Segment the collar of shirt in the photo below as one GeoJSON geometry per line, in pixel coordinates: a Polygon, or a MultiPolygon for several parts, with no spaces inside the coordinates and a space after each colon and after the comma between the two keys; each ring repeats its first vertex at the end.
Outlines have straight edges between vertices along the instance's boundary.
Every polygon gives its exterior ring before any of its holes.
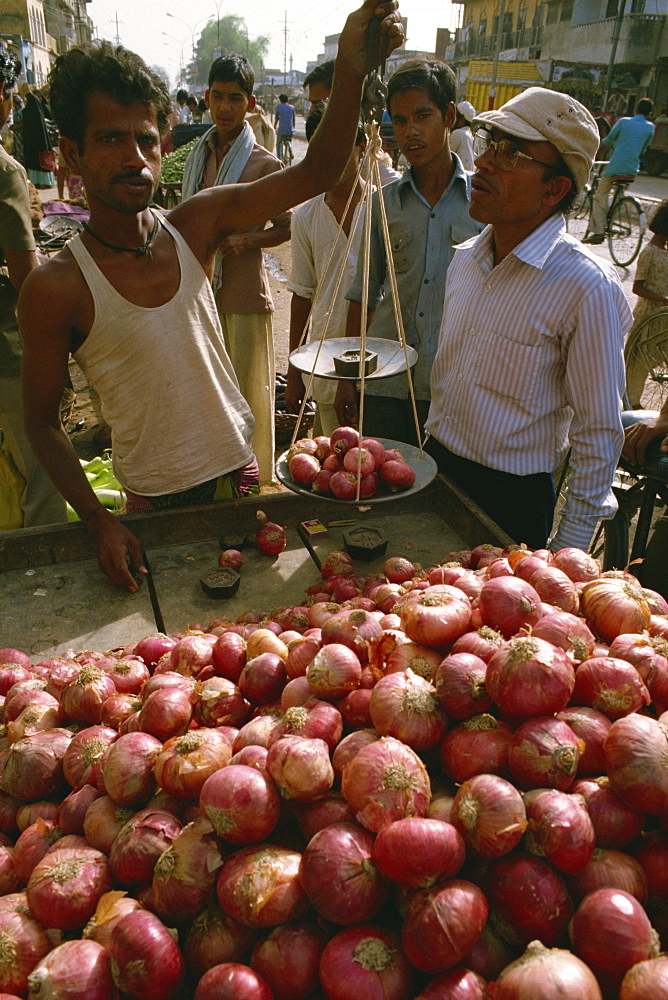
{"type": "MultiPolygon", "coordinates": [[[[448,185],[441,196],[442,199],[456,184],[463,183],[465,187],[467,201],[470,201],[471,187],[471,175],[465,171],[458,157],[453,154],[454,172],[448,185]]],[[[396,181],[399,192],[405,187],[410,185],[417,197],[423,201],[425,200],[418,190],[414,180],[411,167],[410,166],[405,169],[403,175],[396,181]]]]}
{"type": "MultiPolygon", "coordinates": [[[[554,248],[561,238],[565,230],[565,222],[562,214],[558,213],[549,217],[526,237],[520,244],[511,251],[511,255],[524,262],[538,269],[542,269],[554,248]]],[[[457,250],[462,249],[473,249],[473,257],[481,266],[493,254],[493,225],[488,225],[479,236],[473,237],[453,248],[457,250]]]]}

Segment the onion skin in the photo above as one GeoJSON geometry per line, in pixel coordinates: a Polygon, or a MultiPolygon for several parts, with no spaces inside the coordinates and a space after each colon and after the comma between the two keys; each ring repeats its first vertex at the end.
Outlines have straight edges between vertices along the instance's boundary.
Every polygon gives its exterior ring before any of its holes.
{"type": "Polygon", "coordinates": [[[620,851],[605,849],[596,849],[590,861],[578,872],[567,879],[568,889],[576,904],[592,891],[601,888],[616,888],[631,894],[644,906],[648,893],[648,885],[646,876],[639,862],[628,854],[620,851]]]}
{"type": "Polygon", "coordinates": [[[581,597],[581,610],[590,628],[610,644],[617,636],[626,633],[640,633],[647,629],[650,623],[650,609],[639,587],[624,580],[608,579],[599,579],[588,583],[583,587],[581,597]]]}
{"type": "Polygon", "coordinates": [[[29,977],[30,1000],[49,1000],[53,998],[60,1000],[116,1000],[117,995],[112,977],[110,957],[106,949],[101,945],[93,941],[81,940],[65,941],[55,948],[39,962],[29,977]]]}
{"type": "Polygon", "coordinates": [[[571,788],[571,792],[582,795],[585,801],[594,829],[597,847],[606,849],[621,850],[642,833],[645,815],[628,807],[613,790],[607,776],[594,779],[578,779],[571,788]]]}
{"type": "Polygon", "coordinates": [[[73,737],[66,750],[63,760],[63,772],[65,778],[73,789],[80,789],[84,784],[97,785],[99,768],[104,754],[110,745],[118,739],[118,733],[111,727],[100,725],[86,728],[80,731],[73,737]]]}
{"type": "Polygon", "coordinates": [[[391,737],[384,737],[360,750],[354,758],[344,767],[342,779],[342,792],[358,821],[373,832],[378,832],[390,822],[411,816],[425,816],[431,796],[431,785],[426,769],[417,755],[408,747],[391,737]]]}
{"type": "Polygon", "coordinates": [[[446,732],[448,721],[444,711],[436,696],[436,691],[432,684],[408,668],[406,671],[390,674],[378,680],[372,690],[369,707],[373,726],[383,736],[395,737],[416,751],[422,751],[440,744],[446,732]]]}
{"type": "Polygon", "coordinates": [[[518,845],[527,827],[527,818],[522,797],[514,786],[498,775],[480,774],[464,782],[457,791],[452,809],[452,823],[462,834],[467,844],[478,857],[496,858],[509,853],[518,845]]]}
{"type": "Polygon", "coordinates": [[[152,890],[156,913],[168,924],[177,924],[194,919],[211,898],[214,887],[213,880],[224,863],[212,825],[205,818],[198,818],[184,828],[174,839],[170,847],[158,858],[153,871],[152,890]]]}
{"type": "Polygon", "coordinates": [[[387,824],[376,837],[372,849],[372,859],[384,876],[399,884],[417,888],[429,888],[437,882],[454,877],[463,865],[466,853],[464,840],[460,832],[451,823],[424,817],[410,817],[387,824]]]}
{"type": "Polygon", "coordinates": [[[382,906],[387,896],[389,885],[371,858],[375,839],[368,831],[354,823],[336,823],[316,833],[307,846],[302,856],[299,876],[302,887],[318,914],[335,924],[347,926],[369,921],[382,906]]]}
{"type": "Polygon", "coordinates": [[[553,787],[566,792],[575,779],[580,753],[580,742],[567,724],[549,716],[538,716],[527,721],[517,729],[510,741],[508,758],[510,770],[519,787],[524,789],[553,787]]]}
{"type": "Polygon", "coordinates": [[[13,744],[8,753],[2,772],[2,788],[5,793],[22,801],[33,802],[55,795],[61,790],[64,783],[63,772],[63,758],[72,738],[72,732],[59,728],[54,728],[23,739],[13,744]]]}
{"type": "Polygon", "coordinates": [[[478,774],[499,774],[508,778],[508,749],[513,732],[509,725],[486,713],[466,720],[447,734],[440,748],[440,758],[444,772],[454,781],[459,784],[478,774]]]}
{"type": "Polygon", "coordinates": [[[479,598],[482,623],[502,633],[508,639],[523,628],[527,628],[536,624],[542,616],[541,601],[539,595],[530,584],[516,577],[498,577],[485,582],[479,598]]]}
{"type": "Polygon", "coordinates": [[[136,813],[121,829],[115,839],[109,855],[109,861],[114,879],[122,885],[143,885],[151,880],[156,862],[163,852],[167,850],[181,831],[181,823],[172,815],[166,812],[147,808],[136,813]]]}
{"type": "Polygon", "coordinates": [[[476,973],[466,968],[457,967],[434,978],[420,993],[414,1000],[484,1000],[487,995],[485,988],[485,980],[476,973]]]}
{"type": "Polygon", "coordinates": [[[612,657],[595,657],[581,663],[577,669],[573,694],[573,704],[578,705],[585,705],[598,710],[612,720],[617,719],[637,711],[650,702],[649,692],[636,668],[627,661],[612,657]]]}
{"type": "Polygon", "coordinates": [[[45,926],[67,930],[83,928],[94,913],[101,896],[112,889],[112,878],[108,860],[101,852],[90,848],[81,850],[60,849],[48,854],[35,866],[27,886],[27,898],[31,913],[45,926]]]}
{"type": "Polygon", "coordinates": [[[421,971],[433,974],[443,972],[457,964],[471,948],[485,925],[489,911],[487,900],[482,891],[472,883],[464,880],[453,879],[439,884],[433,888],[419,891],[411,898],[401,934],[403,947],[409,961],[421,971]]]}
{"type": "Polygon", "coordinates": [[[592,969],[604,991],[617,989],[627,971],[638,962],[654,957],[653,951],[655,934],[646,913],[638,901],[629,894],[617,889],[602,888],[588,894],[578,907],[571,922],[570,935],[574,952],[592,969]]]}
{"type": "Polygon", "coordinates": [[[448,716],[458,720],[463,720],[488,711],[492,704],[492,700],[487,691],[485,683],[487,664],[477,655],[465,652],[450,654],[442,660],[435,673],[434,682],[436,693],[448,716]]]}
{"type": "Polygon", "coordinates": [[[470,602],[459,589],[443,584],[440,593],[428,593],[404,605],[401,610],[402,628],[410,640],[433,648],[446,647],[457,639],[468,629],[471,619],[471,611],[470,602]]]}
{"type": "Polygon", "coordinates": [[[111,746],[103,767],[103,777],[107,793],[117,804],[130,807],[142,805],[153,793],[155,789],[153,770],[156,758],[162,748],[162,743],[149,734],[137,732],[121,736],[111,746]]]}
{"type": "Polygon", "coordinates": [[[586,964],[569,951],[558,949],[548,949],[539,941],[531,941],[522,956],[510,964],[501,972],[493,986],[493,1000],[602,1000],[602,995],[596,977],[586,964]]]}
{"type": "Polygon", "coordinates": [[[626,804],[637,811],[657,815],[668,813],[668,768],[665,763],[668,758],[668,729],[651,718],[634,713],[614,722],[605,743],[606,769],[612,788],[626,804]]]}
{"type": "Polygon", "coordinates": [[[558,713],[556,718],[566,723],[582,744],[581,752],[577,768],[577,777],[601,775],[605,770],[605,742],[612,723],[603,713],[586,706],[571,706],[558,713]]]}
{"type": "Polygon", "coordinates": [[[27,991],[29,975],[37,963],[45,957],[53,946],[43,926],[29,914],[8,910],[0,912],[0,941],[2,945],[0,952],[0,990],[23,995],[27,991]]]}
{"type": "Polygon", "coordinates": [[[620,987],[619,1000],[646,1000],[650,997],[654,1000],[668,1000],[668,956],[664,955],[637,963],[625,975],[620,987]]]}
{"type": "Polygon", "coordinates": [[[286,736],[271,745],[268,751],[266,763],[267,772],[283,798],[306,802],[314,801],[320,798],[330,790],[334,782],[334,774],[329,755],[329,749],[326,742],[320,739],[305,739],[299,736],[286,736]]]}
{"type": "Polygon", "coordinates": [[[183,957],[171,934],[157,916],[146,911],[138,910],[125,915],[115,927],[111,937],[110,950],[113,977],[118,987],[139,1000],[166,1000],[178,986],[183,976],[184,968],[183,957]]]}
{"type": "Polygon", "coordinates": [[[217,880],[216,891],[219,903],[223,912],[244,925],[257,928],[272,927],[302,918],[308,909],[308,900],[299,881],[299,871],[301,856],[298,852],[270,844],[264,844],[242,849],[227,859],[217,880]]]}
{"type": "Polygon", "coordinates": [[[200,980],[194,994],[193,1000],[239,1000],[247,998],[251,1000],[274,1000],[274,994],[261,976],[248,966],[237,963],[221,963],[206,972],[200,980]]]}
{"type": "Polygon", "coordinates": [[[198,797],[204,784],[211,775],[229,763],[232,753],[229,741],[218,729],[191,730],[182,736],[173,738],[165,743],[155,760],[153,774],[159,786],[171,794],[185,799],[198,797]]]}
{"type": "Polygon", "coordinates": [[[320,981],[328,1000],[349,1000],[353,997],[366,1000],[411,1000],[413,974],[395,935],[383,928],[366,924],[362,924],[339,931],[327,944],[321,956],[319,968],[320,981]]]}
{"type": "Polygon", "coordinates": [[[200,805],[218,835],[232,844],[245,845],[253,841],[262,841],[272,833],[280,818],[280,801],[275,787],[270,779],[258,769],[244,765],[229,764],[213,773],[203,785],[200,795],[200,805]]]}
{"type": "Polygon", "coordinates": [[[497,933],[510,945],[524,947],[537,937],[547,946],[555,946],[564,942],[568,922],[573,912],[573,906],[563,878],[547,861],[519,852],[514,852],[492,863],[486,881],[486,892],[493,915],[493,925],[497,933]]]}

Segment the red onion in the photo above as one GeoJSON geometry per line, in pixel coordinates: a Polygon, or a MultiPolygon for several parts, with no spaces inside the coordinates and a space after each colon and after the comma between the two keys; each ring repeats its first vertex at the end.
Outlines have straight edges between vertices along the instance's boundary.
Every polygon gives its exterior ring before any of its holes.
{"type": "Polygon", "coordinates": [[[195,820],[178,833],[170,845],[158,859],[153,870],[152,883],[153,900],[157,914],[168,924],[178,924],[194,919],[212,896],[215,877],[224,863],[212,825],[203,817],[195,820]]]}
{"type": "Polygon", "coordinates": [[[60,697],[61,707],[69,718],[92,725],[100,723],[102,706],[105,700],[117,692],[113,679],[102,670],[92,664],[88,664],[81,668],[77,675],[63,690],[60,697]]]}
{"type": "Polygon", "coordinates": [[[457,791],[452,809],[452,823],[462,833],[467,845],[480,857],[495,858],[508,853],[514,849],[521,839],[527,826],[527,820],[522,797],[515,787],[499,776],[490,774],[480,774],[464,782],[457,791]]]}
{"type": "Polygon", "coordinates": [[[189,730],[185,735],[167,741],[155,759],[154,773],[157,783],[170,794],[185,798],[194,798],[199,795],[204,784],[209,777],[229,762],[232,753],[229,741],[218,729],[189,730]]]}
{"type": "Polygon", "coordinates": [[[213,677],[202,682],[199,692],[199,699],[195,706],[195,717],[198,723],[202,726],[214,727],[222,725],[229,725],[240,726],[247,720],[250,706],[249,702],[245,699],[237,685],[225,678],[219,677],[213,677]]]}
{"type": "Polygon", "coordinates": [[[117,694],[107,699],[102,707],[101,720],[102,725],[118,731],[126,720],[138,712],[141,707],[141,702],[135,695],[121,694],[117,694]]]}
{"type": "Polygon", "coordinates": [[[462,960],[464,966],[479,975],[485,980],[495,980],[500,973],[513,959],[517,953],[517,949],[512,949],[499,937],[492,930],[490,921],[488,921],[472,948],[462,960]]]}
{"type": "Polygon", "coordinates": [[[262,772],[252,767],[230,764],[212,773],[205,782],[200,793],[200,805],[218,835],[231,843],[240,845],[264,840],[272,833],[280,817],[280,802],[274,785],[262,772]]]}
{"type": "Polygon", "coordinates": [[[575,582],[585,582],[597,579],[600,575],[600,568],[596,560],[580,549],[572,547],[559,550],[554,556],[553,565],[561,570],[575,582]]]}
{"type": "Polygon", "coordinates": [[[13,685],[21,681],[25,681],[31,679],[32,675],[32,671],[27,667],[17,663],[8,662],[4,663],[0,661],[0,695],[5,696],[13,685]]]}
{"type": "Polygon", "coordinates": [[[410,962],[423,972],[435,974],[445,971],[458,963],[470,949],[481,932],[487,920],[489,909],[485,895],[475,884],[464,880],[455,879],[442,882],[430,889],[419,890],[411,897],[401,934],[403,948],[410,962]]]}
{"type": "Polygon", "coordinates": [[[409,668],[416,674],[428,681],[433,681],[435,675],[441,660],[440,654],[426,646],[409,641],[404,640],[387,655],[384,662],[384,673],[388,674],[403,671],[409,668]]]}
{"type": "Polygon", "coordinates": [[[663,900],[668,900],[668,833],[658,830],[646,833],[634,846],[633,854],[644,870],[653,897],[663,900]]]}
{"type": "Polygon", "coordinates": [[[27,886],[27,899],[32,914],[45,926],[69,930],[83,927],[94,913],[100,897],[112,888],[112,879],[107,859],[101,852],[90,848],[81,850],[57,850],[47,855],[35,866],[27,886]]]}
{"type": "Polygon", "coordinates": [[[404,605],[401,610],[402,628],[408,637],[415,642],[434,648],[444,647],[453,642],[466,631],[471,620],[470,601],[456,588],[443,584],[439,593],[427,593],[404,605]]]}
{"type": "Polygon", "coordinates": [[[654,957],[655,936],[648,918],[640,903],[630,894],[618,889],[602,888],[590,893],[580,904],[573,917],[570,929],[570,934],[574,952],[592,969],[604,991],[618,988],[626,972],[636,963],[654,957]]]}
{"type": "Polygon", "coordinates": [[[475,972],[466,968],[456,967],[434,978],[420,993],[414,1000],[486,1000],[485,980],[475,972]]]}
{"type": "Polygon", "coordinates": [[[321,956],[319,969],[320,981],[328,1000],[350,1000],[354,997],[366,1000],[409,1000],[412,996],[412,973],[409,965],[401,950],[399,939],[388,930],[374,925],[363,924],[343,929],[327,943],[321,956]]]}
{"type": "MultiPolygon", "coordinates": [[[[206,972],[200,980],[195,991],[193,1000],[243,1000],[274,1000],[274,994],[262,977],[248,966],[236,963],[221,963],[206,972]]],[[[309,456],[297,456],[305,458],[309,456]]]]}
{"type": "Polygon", "coordinates": [[[103,895],[98,903],[95,913],[84,929],[82,937],[93,940],[107,948],[110,942],[113,929],[122,917],[129,913],[142,908],[138,900],[119,891],[112,891],[103,895]]]}
{"type": "Polygon", "coordinates": [[[626,973],[620,987],[619,1000],[646,1000],[650,997],[654,1000],[666,1000],[668,996],[668,956],[664,955],[650,959],[637,963],[626,973]]]}
{"type": "Polygon", "coordinates": [[[131,656],[102,662],[100,667],[113,679],[117,693],[138,694],[150,676],[148,668],[142,660],[135,656],[131,656]]]}
{"type": "Polygon", "coordinates": [[[451,654],[442,660],[435,673],[434,682],[437,695],[448,716],[456,719],[463,720],[487,711],[492,706],[492,700],[487,691],[485,684],[487,663],[474,653],[461,652],[451,654]]]}
{"type": "Polygon", "coordinates": [[[567,879],[569,892],[577,904],[591,892],[601,888],[615,888],[628,892],[644,905],[648,894],[648,885],[642,866],[630,855],[617,850],[596,849],[592,857],[582,869],[567,879]]]}
{"type": "Polygon", "coordinates": [[[308,636],[304,635],[288,643],[288,653],[285,665],[287,676],[292,679],[300,676],[304,676],[307,668],[322,645],[321,639],[314,636],[308,636]]]}
{"type": "MultiPolygon", "coordinates": [[[[535,589],[542,601],[550,604],[565,612],[574,614],[578,612],[579,600],[578,592],[575,585],[566,574],[556,566],[548,566],[543,564],[534,571],[529,578],[530,585],[535,589]]],[[[521,565],[525,565],[529,560],[525,560],[521,565]]]]}
{"type": "Polygon", "coordinates": [[[84,834],[83,824],[88,808],[101,794],[93,785],[85,785],[81,789],[73,790],[62,802],[58,811],[58,822],[63,834],[84,834]]]}
{"type": "Polygon", "coordinates": [[[619,634],[641,632],[649,627],[650,613],[647,603],[638,587],[624,580],[601,579],[585,584],[581,597],[581,609],[589,626],[607,642],[612,642],[619,634]]]}
{"type": "Polygon", "coordinates": [[[508,944],[525,947],[529,942],[538,938],[547,946],[557,945],[563,940],[573,908],[564,880],[547,861],[516,851],[494,862],[488,874],[486,885],[487,896],[493,912],[495,930],[508,944]]]}
{"type": "Polygon", "coordinates": [[[321,930],[310,924],[300,922],[276,928],[254,947],[250,962],[252,969],[260,975],[272,990],[274,1000],[305,1000],[316,991],[319,984],[318,973],[319,961],[327,939],[321,930]]]}
{"type": "MultiPolygon", "coordinates": [[[[267,714],[255,716],[242,726],[235,738],[232,749],[235,753],[247,746],[258,746],[267,747],[269,743],[269,738],[276,723],[276,716],[267,714]]],[[[288,682],[284,691],[289,687],[292,682],[288,682]]],[[[304,677],[295,680],[305,681],[304,677]]],[[[292,706],[285,706],[285,710],[292,706]]],[[[283,707],[283,695],[281,703],[283,707]]]]}
{"type": "Polygon", "coordinates": [[[136,813],[121,829],[115,839],[110,852],[109,859],[112,873],[116,882],[125,885],[141,885],[150,881],[153,875],[153,870],[159,857],[170,845],[181,830],[181,824],[174,816],[166,812],[146,808],[136,813]]]}
{"type": "Polygon", "coordinates": [[[352,558],[348,553],[341,551],[332,551],[322,560],[320,568],[322,577],[326,580],[333,576],[350,576],[354,571],[354,562],[352,558]]]}
{"type": "Polygon", "coordinates": [[[277,723],[269,739],[270,745],[286,735],[323,739],[331,750],[336,746],[341,738],[343,729],[343,722],[341,714],[334,706],[326,702],[313,698],[303,706],[289,709],[277,723]]]}
{"type": "Polygon", "coordinates": [[[160,741],[146,733],[137,732],[121,736],[111,745],[103,767],[104,783],[108,794],[117,804],[127,806],[137,806],[145,803],[155,789],[155,780],[153,776],[153,769],[156,759],[162,748],[160,741]]]}
{"type": "Polygon", "coordinates": [[[44,958],[51,949],[52,945],[42,925],[26,912],[7,909],[0,912],[0,941],[2,945],[0,952],[0,990],[7,991],[22,995],[26,993],[28,985],[28,976],[40,960],[44,958]]]}
{"type": "Polygon", "coordinates": [[[38,817],[35,823],[22,832],[16,841],[12,854],[13,867],[16,875],[26,885],[35,866],[40,861],[55,842],[61,839],[63,834],[61,829],[51,822],[47,822],[38,817]]]}
{"type": "Polygon", "coordinates": [[[170,653],[177,641],[161,633],[143,638],[135,645],[134,652],[135,655],[141,657],[148,667],[154,667],[160,659],[165,653],[170,653]]]}
{"type": "Polygon", "coordinates": [[[286,681],[286,673],[284,661],[278,654],[270,652],[264,652],[248,660],[241,673],[238,682],[239,689],[246,699],[255,705],[265,704],[279,697],[286,681]]]}
{"type": "Polygon", "coordinates": [[[216,890],[219,903],[223,912],[249,927],[270,927],[300,919],[308,910],[308,900],[299,882],[300,853],[278,846],[266,844],[244,848],[227,858],[217,881],[216,890]]]}
{"type": "Polygon", "coordinates": [[[218,674],[236,683],[246,662],[246,641],[239,635],[233,632],[225,632],[217,639],[212,648],[212,662],[218,674]]]}
{"type": "Polygon", "coordinates": [[[652,719],[638,714],[631,714],[613,723],[605,745],[606,769],[612,788],[629,807],[655,815],[668,814],[668,769],[665,764],[668,757],[668,732],[664,726],[652,719]]]}
{"type": "Polygon", "coordinates": [[[599,775],[605,771],[605,756],[604,747],[606,738],[611,726],[611,721],[599,711],[585,706],[574,706],[565,709],[557,714],[557,718],[566,723],[581,742],[583,747],[579,761],[577,771],[578,776],[599,775]]]}
{"type": "Polygon", "coordinates": [[[495,653],[487,665],[485,683],[488,694],[504,713],[514,716],[523,717],[552,714],[563,709],[567,706],[576,681],[573,665],[563,650],[543,640],[528,636],[520,636],[512,639],[495,653]]]}
{"type": "Polygon", "coordinates": [[[510,726],[488,714],[481,714],[465,721],[447,734],[441,746],[440,757],[443,770],[454,782],[461,783],[479,773],[508,775],[508,750],[513,731],[510,726]]]}
{"type": "MultiPolygon", "coordinates": [[[[37,704],[46,705],[59,710],[59,701],[43,689],[32,687],[17,690],[21,684],[15,684],[10,690],[3,707],[3,719],[6,725],[18,718],[26,707],[37,704]],[[11,692],[16,692],[11,698],[11,692]]],[[[19,682],[23,684],[36,684],[45,685],[45,681],[34,681],[19,682]]],[[[64,716],[61,709],[57,722],[61,723],[64,716]]],[[[10,742],[16,742],[13,738],[10,742]]]]}
{"type": "Polygon", "coordinates": [[[650,695],[636,668],[624,660],[608,657],[596,657],[582,662],[577,669],[573,697],[574,704],[586,705],[594,708],[613,720],[637,711],[644,705],[650,703],[650,695]]]}
{"type": "Polygon", "coordinates": [[[48,671],[45,676],[47,681],[47,686],[46,690],[55,697],[59,699],[63,689],[77,676],[80,670],[80,664],[73,660],[57,658],[49,663],[48,671]]]}
{"type": "Polygon", "coordinates": [[[110,797],[104,796],[91,803],[84,819],[84,833],[90,845],[103,853],[108,854],[115,838],[120,830],[133,815],[132,811],[115,803],[110,797]]]}
{"type": "Polygon", "coordinates": [[[343,644],[355,652],[361,663],[366,663],[368,659],[370,642],[381,634],[382,630],[378,622],[370,612],[358,608],[351,610],[346,610],[335,613],[322,624],[322,641],[324,646],[330,643],[343,644]]]}
{"type": "Polygon", "coordinates": [[[329,791],[334,781],[334,772],[330,761],[328,744],[323,740],[315,738],[308,739],[298,736],[286,736],[269,746],[266,764],[267,772],[283,797],[300,801],[314,801],[329,791]]]}
{"type": "Polygon", "coordinates": [[[582,796],[585,802],[594,828],[597,847],[611,849],[622,849],[641,834],[644,821],[644,814],[628,807],[613,790],[607,777],[603,777],[577,780],[571,787],[571,792],[582,796]]]}
{"type": "Polygon", "coordinates": [[[201,635],[188,635],[178,641],[169,654],[169,669],[186,676],[197,676],[201,670],[212,662],[212,650],[213,642],[201,635]]]}
{"type": "Polygon", "coordinates": [[[326,700],[332,700],[343,697],[359,686],[362,669],[357,653],[346,644],[331,642],[322,647],[307,666],[305,675],[313,696],[326,700]]]}
{"type": "Polygon", "coordinates": [[[668,707],[668,643],[664,639],[633,634],[616,636],[610,648],[610,656],[620,658],[627,661],[635,666],[646,685],[653,703],[659,713],[668,707]]]}
{"type": "Polygon", "coordinates": [[[200,978],[209,969],[223,962],[232,961],[241,961],[247,958],[256,937],[256,932],[222,913],[216,903],[212,903],[197,916],[191,925],[185,940],[184,949],[189,971],[200,978]]]}
{"type": "Polygon", "coordinates": [[[192,706],[190,696],[187,691],[179,688],[175,687],[154,691],[145,700],[139,714],[139,725],[142,731],[148,733],[162,742],[184,733],[188,728],[192,715],[192,706]]]}
{"type": "Polygon", "coordinates": [[[114,1000],[116,992],[112,976],[110,957],[106,949],[95,941],[83,940],[72,940],[58,945],[38,963],[28,977],[31,1000],[114,1000]]]}
{"type": "Polygon", "coordinates": [[[469,653],[477,656],[487,663],[504,641],[502,634],[486,625],[484,625],[459,637],[452,648],[452,654],[469,653]]]}
{"type": "Polygon", "coordinates": [[[584,800],[580,795],[561,792],[555,789],[536,789],[526,793],[524,797],[528,826],[525,845],[530,852],[546,858],[562,873],[573,873],[582,869],[591,859],[595,844],[595,832],[584,800]]]}
{"type": "Polygon", "coordinates": [[[507,639],[523,628],[535,625],[542,616],[540,597],[530,584],[516,577],[499,577],[488,581],[484,584],[479,598],[481,615],[483,624],[501,632],[507,639]]]}
{"type": "Polygon", "coordinates": [[[234,765],[242,765],[256,768],[266,774],[266,760],[268,752],[266,748],[257,746],[251,746],[243,748],[237,753],[230,758],[229,764],[234,765]]]}
{"type": "Polygon", "coordinates": [[[381,737],[375,729],[361,729],[353,732],[343,738],[334,751],[332,758],[332,765],[334,769],[336,779],[340,781],[344,767],[362,748],[375,742],[381,737]]]}
{"type": "Polygon", "coordinates": [[[12,797],[25,801],[36,801],[57,794],[64,784],[62,759],[73,735],[69,730],[55,728],[38,733],[14,743],[8,751],[2,772],[2,783],[3,791],[12,797]]]}
{"type": "Polygon", "coordinates": [[[583,619],[563,611],[554,611],[542,617],[532,630],[533,636],[547,641],[563,649],[575,665],[592,656],[596,639],[583,619]]]}
{"type": "Polygon", "coordinates": [[[554,787],[566,792],[575,778],[580,754],[580,742],[567,724],[555,718],[544,716],[538,716],[522,724],[512,736],[509,747],[508,758],[511,773],[521,788],[525,789],[545,787],[554,787]]]}
{"type": "Polygon", "coordinates": [[[158,917],[147,911],[137,910],[124,916],[115,927],[111,937],[110,948],[113,976],[118,987],[139,1000],[166,1000],[177,988],[182,978],[184,970],[183,957],[171,934],[158,917]]]}
{"type": "Polygon", "coordinates": [[[32,665],[29,656],[25,653],[16,649],[8,647],[4,647],[0,649],[0,663],[4,666],[12,664],[20,665],[29,670],[32,665]]]}
{"type": "Polygon", "coordinates": [[[403,557],[394,556],[386,560],[383,566],[383,572],[388,581],[392,583],[403,583],[411,579],[415,573],[415,568],[412,562],[403,557]]]}
{"type": "Polygon", "coordinates": [[[22,884],[15,872],[13,862],[13,853],[14,849],[10,846],[0,846],[0,897],[3,895],[16,893],[22,888],[22,884]]]}
{"type": "Polygon", "coordinates": [[[411,816],[424,816],[432,793],[426,769],[414,751],[393,737],[385,737],[359,751],[343,770],[342,783],[342,792],[358,821],[368,829],[378,832],[390,822],[411,816]]]}
{"type": "Polygon", "coordinates": [[[384,827],[377,836],[372,849],[373,860],[383,874],[394,882],[416,888],[427,888],[444,879],[452,878],[463,865],[465,857],[465,843],[459,831],[450,823],[428,818],[411,817],[393,822],[384,827]]]}
{"type": "Polygon", "coordinates": [[[110,727],[99,725],[83,729],[74,736],[68,746],[63,759],[63,772],[66,779],[73,789],[79,789],[86,784],[93,785],[97,784],[99,766],[103,755],[110,745],[118,739],[118,734],[110,727]]]}
{"type": "Polygon", "coordinates": [[[357,924],[372,918],[385,901],[389,886],[372,860],[374,837],[366,830],[354,823],[343,822],[327,827],[315,834],[302,855],[300,871],[300,882],[311,903],[320,915],[333,923],[345,925],[357,924]]]}
{"type": "Polygon", "coordinates": [[[370,712],[373,725],[381,735],[395,737],[417,751],[425,750],[441,742],[447,727],[447,718],[435,695],[434,686],[408,668],[405,672],[389,674],[378,681],[372,690],[370,702],[370,712]]]}
{"type": "Polygon", "coordinates": [[[360,688],[346,695],[338,704],[343,720],[347,723],[349,728],[368,727],[372,725],[370,710],[371,688],[360,688]]]}
{"type": "Polygon", "coordinates": [[[547,948],[539,941],[532,941],[522,956],[511,963],[501,972],[494,985],[494,1000],[602,1000],[601,992],[595,976],[586,964],[569,951],[555,948],[547,948]]]}

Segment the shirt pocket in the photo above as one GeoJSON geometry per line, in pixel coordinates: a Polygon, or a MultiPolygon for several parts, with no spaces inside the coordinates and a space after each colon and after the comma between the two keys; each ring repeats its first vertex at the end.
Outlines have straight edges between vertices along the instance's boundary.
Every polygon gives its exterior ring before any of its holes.
{"type": "Polygon", "coordinates": [[[415,255],[415,248],[413,244],[413,232],[406,229],[393,229],[390,234],[391,240],[392,254],[395,272],[400,273],[408,271],[414,263],[415,255]]]}
{"type": "Polygon", "coordinates": [[[517,342],[497,333],[490,331],[481,335],[478,344],[478,351],[474,366],[474,381],[476,385],[500,397],[521,403],[528,408],[533,401],[540,385],[543,358],[540,347],[517,342]]]}

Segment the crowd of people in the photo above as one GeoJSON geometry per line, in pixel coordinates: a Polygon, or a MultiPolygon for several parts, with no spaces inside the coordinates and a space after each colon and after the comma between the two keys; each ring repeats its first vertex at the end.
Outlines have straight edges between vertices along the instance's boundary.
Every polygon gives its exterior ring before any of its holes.
{"type": "MultiPolygon", "coordinates": [[[[204,101],[211,125],[193,146],[185,166],[182,203],[166,214],[150,207],[160,174],[161,145],[171,123],[188,124],[196,111],[183,91],[173,104],[164,85],[133,52],[108,44],[73,49],[57,59],[49,78],[49,98],[65,166],[85,187],[91,219],[60,253],[39,265],[26,212],[27,180],[23,167],[0,149],[0,240],[5,262],[0,340],[14,367],[0,360],[2,381],[12,381],[13,416],[0,406],[0,429],[13,440],[27,481],[38,483],[55,507],[25,523],[55,523],[66,498],[95,539],[100,566],[114,583],[134,591],[144,570],[139,539],[95,498],[61,422],[60,404],[71,355],[100,396],[103,414],[112,430],[114,467],[132,513],[245,496],[273,478],[274,362],[271,298],[261,251],[292,239],[290,347],[297,347],[310,323],[310,336],[359,336],[365,300],[369,336],[398,339],[388,272],[395,271],[405,337],[419,354],[412,378],[418,417],[416,429],[406,374],[366,384],[364,433],[425,445],[438,464],[511,536],[534,547],[588,546],[597,523],[617,508],[611,486],[623,441],[621,402],[624,386],[623,344],[633,319],[615,269],[567,233],[563,217],[587,182],[601,140],[593,115],[571,96],[534,86],[494,111],[478,113],[468,101],[457,101],[455,76],[446,64],[410,59],[388,81],[387,109],[405,168],[372,194],[370,260],[360,253],[365,182],[358,170],[368,139],[359,122],[369,23],[378,16],[387,32],[389,55],[404,38],[395,0],[369,0],[345,22],[336,62],[305,79],[312,107],[306,125],[309,144],[304,160],[286,169],[260,139],[251,119],[256,110],[253,69],[243,56],[223,56],[212,64],[204,101]],[[571,470],[567,498],[554,533],[555,471],[569,449],[571,470]],[[382,238],[380,199],[389,225],[390,247],[382,238]],[[18,382],[18,358],[22,352],[22,390],[18,382]],[[336,288],[337,263],[346,279],[336,288]]],[[[316,384],[317,430],[328,435],[338,423],[356,423],[359,401],[353,382],[316,384]]],[[[0,49],[0,126],[11,109],[19,65],[0,49]]],[[[282,94],[274,116],[280,138],[294,129],[294,107],[282,94]]],[[[304,378],[290,367],[285,402],[296,413],[304,397],[304,378]]],[[[648,439],[665,432],[668,412],[632,432],[648,439]]],[[[651,252],[666,255],[666,227],[659,217],[651,252]]],[[[641,297],[655,294],[647,270],[636,279],[641,297]]]]}

